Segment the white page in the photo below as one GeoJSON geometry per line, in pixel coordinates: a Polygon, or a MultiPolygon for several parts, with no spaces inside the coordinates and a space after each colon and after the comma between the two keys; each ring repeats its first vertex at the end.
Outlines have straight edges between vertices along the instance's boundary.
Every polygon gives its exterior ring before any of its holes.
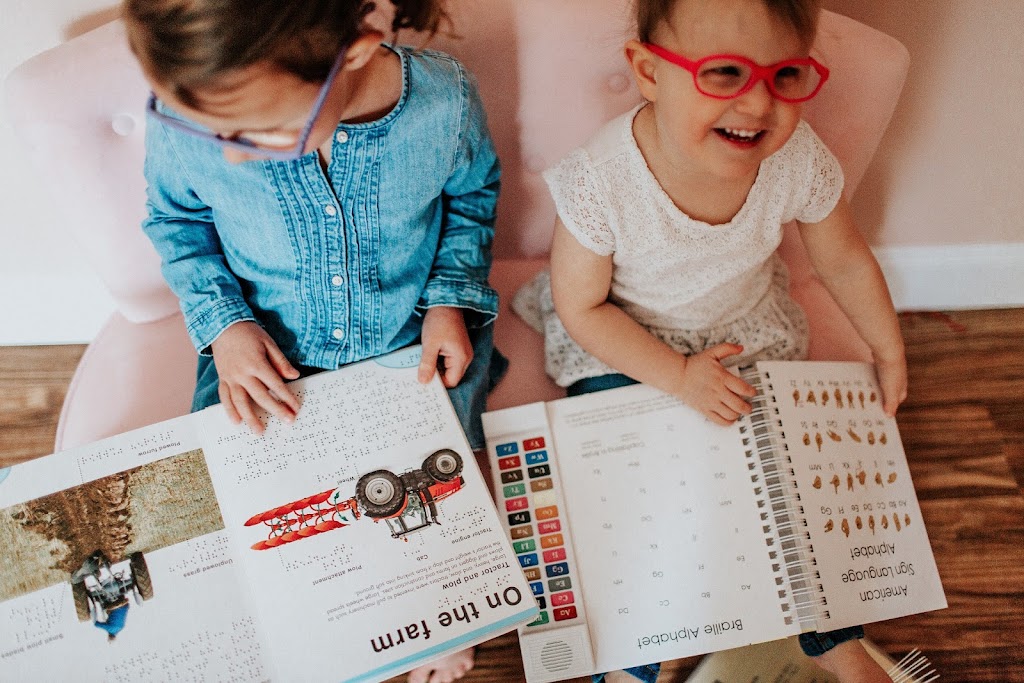
{"type": "MultiPolygon", "coordinates": [[[[419,353],[417,348],[292,383],[304,403],[294,426],[269,418],[263,437],[231,424],[219,406],[201,412],[217,492],[245,574],[257,598],[257,607],[281,671],[296,680],[383,680],[447,652],[507,632],[538,612],[495,514],[492,501],[439,378],[424,386],[416,380],[419,353]],[[342,501],[354,496],[360,476],[383,468],[397,475],[420,468],[427,456],[440,449],[452,449],[462,456],[464,487],[436,504],[439,523],[393,539],[386,522],[344,513],[349,525],[262,550],[250,549],[272,535],[267,525],[244,526],[249,518],[334,489],[342,501]]],[[[320,519],[341,519],[331,514],[320,519]]]]}
{"type": "Polygon", "coordinates": [[[758,362],[758,370],[769,374],[809,529],[830,617],[819,621],[819,631],[889,619],[947,606],[894,418],[885,417],[873,366],[863,363],[787,362],[758,362]]]}
{"type": "Polygon", "coordinates": [[[201,676],[206,680],[263,680],[269,675],[264,645],[245,599],[192,420],[181,418],[12,467],[0,481],[0,669],[3,680],[167,680],[176,676],[201,676]],[[142,553],[153,594],[137,603],[131,596],[124,628],[113,642],[88,618],[79,620],[72,591],[71,570],[100,548],[116,569],[130,563],[132,554],[142,553]]]}
{"type": "Polygon", "coordinates": [[[797,626],[786,623],[761,524],[739,431],[713,425],[692,409],[650,387],[638,385],[548,403],[548,411],[580,573],[597,669],[606,671],[785,637],[797,633],[797,626]]]}

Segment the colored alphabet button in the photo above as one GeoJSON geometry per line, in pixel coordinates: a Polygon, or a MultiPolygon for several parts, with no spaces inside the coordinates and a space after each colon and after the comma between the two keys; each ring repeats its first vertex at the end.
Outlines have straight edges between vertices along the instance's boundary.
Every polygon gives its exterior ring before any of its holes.
{"type": "MultiPolygon", "coordinates": [[[[545,569],[546,575],[550,578],[568,574],[569,570],[567,562],[560,562],[562,563],[546,565],[545,569]]],[[[519,556],[521,561],[523,556],[519,556]]],[[[536,559],[536,555],[532,556],[536,559]]]]}
{"type": "Polygon", "coordinates": [[[529,507],[529,500],[525,497],[516,498],[505,500],[506,511],[510,512],[519,510],[523,510],[529,507]]]}
{"type": "Polygon", "coordinates": [[[510,537],[514,540],[525,538],[533,536],[533,528],[529,525],[510,528],[510,537]]]}
{"type": "Polygon", "coordinates": [[[502,472],[500,476],[502,484],[508,484],[521,481],[525,478],[522,471],[518,469],[514,469],[508,471],[502,472]]]}
{"type": "Polygon", "coordinates": [[[574,603],[574,596],[571,590],[551,595],[552,606],[562,606],[574,603]]]}
{"type": "Polygon", "coordinates": [[[522,567],[527,567],[539,565],[537,553],[530,554],[520,555],[519,554],[518,559],[522,567]]]}
{"type": "Polygon", "coordinates": [[[535,598],[537,604],[540,609],[546,609],[547,606],[545,597],[541,596],[535,598]]]}
{"type": "Polygon", "coordinates": [[[566,559],[566,552],[565,548],[554,548],[556,549],[548,550],[543,552],[543,559],[545,563],[559,562],[566,559]]]}
{"type": "Polygon", "coordinates": [[[552,548],[564,545],[564,540],[562,534],[558,533],[541,537],[541,548],[552,548]]]}
{"type": "Polygon", "coordinates": [[[518,455],[506,457],[498,459],[499,469],[505,470],[521,467],[521,459],[518,455]]]}
{"type": "Polygon", "coordinates": [[[529,523],[531,519],[529,511],[525,511],[523,512],[518,512],[508,515],[509,525],[512,526],[522,524],[529,523]]]}
{"type": "Polygon", "coordinates": [[[577,611],[575,606],[567,606],[565,607],[561,607],[553,610],[554,620],[557,621],[572,619],[577,617],[577,611]]]}
{"type": "Polygon", "coordinates": [[[525,454],[525,460],[527,465],[534,465],[544,463],[548,461],[548,456],[546,451],[538,451],[525,454]]]}
{"type": "MultiPolygon", "coordinates": [[[[542,578],[540,569],[536,567],[532,568],[524,569],[524,575],[527,581],[538,581],[542,578]]],[[[551,581],[548,582],[551,584],[551,581]]]]}
{"type": "Polygon", "coordinates": [[[536,542],[532,539],[526,539],[528,540],[517,541],[513,542],[513,549],[518,554],[534,551],[536,550],[536,542]]]}
{"type": "Polygon", "coordinates": [[[538,523],[538,532],[541,534],[547,534],[560,531],[561,528],[559,519],[555,519],[538,523]]]}
{"type": "Polygon", "coordinates": [[[546,507],[538,508],[536,511],[537,519],[540,520],[554,518],[558,516],[558,509],[556,505],[552,505],[546,507]]]}
{"type": "Polygon", "coordinates": [[[518,448],[518,444],[515,442],[510,442],[496,446],[496,453],[499,457],[514,454],[519,452],[518,448]]]}
{"type": "MultiPolygon", "coordinates": [[[[556,592],[570,589],[572,585],[571,582],[570,577],[566,576],[565,576],[548,580],[548,587],[551,592],[556,592]]],[[[539,573],[539,570],[535,570],[539,573]]]]}
{"type": "Polygon", "coordinates": [[[524,483],[517,484],[512,484],[503,487],[503,494],[505,498],[524,495],[526,492],[524,483]]]}
{"type": "Polygon", "coordinates": [[[536,450],[544,448],[545,444],[545,441],[543,437],[538,437],[534,438],[523,440],[523,446],[524,450],[536,450]]]}
{"type": "Polygon", "coordinates": [[[544,587],[542,582],[535,582],[530,584],[531,589],[534,596],[538,596],[544,594],[544,587]]]}
{"type": "Polygon", "coordinates": [[[536,492],[547,490],[551,490],[553,487],[553,480],[548,478],[547,478],[530,481],[531,491],[536,492]]]}
{"type": "Polygon", "coordinates": [[[536,626],[543,625],[549,623],[549,617],[547,611],[541,611],[538,617],[533,621],[526,625],[529,626],[536,626]]]}
{"type": "MultiPolygon", "coordinates": [[[[550,476],[551,472],[550,466],[548,463],[543,465],[537,465],[528,468],[528,474],[531,479],[547,476],[550,476]]],[[[518,462],[519,456],[514,456],[518,462]]]]}

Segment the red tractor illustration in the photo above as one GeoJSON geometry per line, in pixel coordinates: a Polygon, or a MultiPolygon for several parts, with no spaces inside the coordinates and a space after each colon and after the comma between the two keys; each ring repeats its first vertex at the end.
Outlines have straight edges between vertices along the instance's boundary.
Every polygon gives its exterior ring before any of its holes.
{"type": "Polygon", "coordinates": [[[384,469],[370,472],[360,477],[356,484],[355,495],[347,498],[340,487],[319,493],[255,515],[245,522],[245,527],[263,523],[269,528],[268,537],[251,546],[255,550],[264,550],[353,524],[364,515],[377,522],[382,520],[387,524],[393,538],[406,540],[405,535],[438,523],[437,503],[460,490],[465,484],[460,474],[463,466],[462,457],[452,449],[441,449],[426,457],[421,468],[411,470],[399,475],[384,469]]]}

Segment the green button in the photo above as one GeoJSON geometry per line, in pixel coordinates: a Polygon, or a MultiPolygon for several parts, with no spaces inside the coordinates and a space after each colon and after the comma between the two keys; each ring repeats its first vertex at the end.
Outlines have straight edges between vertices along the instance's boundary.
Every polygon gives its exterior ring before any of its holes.
{"type": "Polygon", "coordinates": [[[541,611],[538,617],[533,621],[526,625],[529,626],[537,626],[547,624],[549,621],[548,613],[545,611],[541,611]]]}
{"type": "Polygon", "coordinates": [[[515,553],[519,554],[521,553],[533,551],[536,549],[536,544],[534,539],[527,539],[525,540],[517,541],[513,542],[513,546],[515,553]]]}
{"type": "Polygon", "coordinates": [[[525,483],[518,483],[520,484],[515,484],[504,486],[503,490],[505,499],[516,496],[525,495],[526,492],[525,487],[525,483]]]}

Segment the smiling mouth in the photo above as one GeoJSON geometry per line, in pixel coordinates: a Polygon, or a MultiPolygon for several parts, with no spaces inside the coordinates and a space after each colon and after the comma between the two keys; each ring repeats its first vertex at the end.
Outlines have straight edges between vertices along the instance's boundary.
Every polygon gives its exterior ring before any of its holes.
{"type": "Polygon", "coordinates": [[[756,144],[768,132],[764,130],[752,130],[728,128],[715,128],[715,133],[727,141],[739,144],[750,145],[756,144]]]}

